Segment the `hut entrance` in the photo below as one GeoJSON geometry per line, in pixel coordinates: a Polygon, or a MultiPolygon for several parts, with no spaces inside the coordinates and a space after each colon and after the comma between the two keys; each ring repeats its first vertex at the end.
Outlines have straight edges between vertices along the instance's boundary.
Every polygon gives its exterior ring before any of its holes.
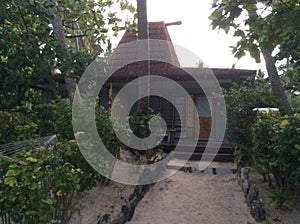
{"type": "Polygon", "coordinates": [[[197,108],[199,119],[200,128],[199,135],[199,139],[209,139],[210,134],[212,130],[212,118],[211,107],[210,107],[208,98],[205,96],[200,96],[195,99],[197,99],[196,104],[197,102],[197,108]]]}

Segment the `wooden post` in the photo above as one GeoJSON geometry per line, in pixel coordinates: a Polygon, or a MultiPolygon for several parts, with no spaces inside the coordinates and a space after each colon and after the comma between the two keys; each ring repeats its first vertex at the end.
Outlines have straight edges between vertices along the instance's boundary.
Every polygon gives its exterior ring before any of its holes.
{"type": "MultiPolygon", "coordinates": [[[[147,113],[149,107],[150,85],[150,62],[149,60],[144,60],[139,62],[139,73],[141,73],[137,75],[141,76],[139,77],[146,76],[148,77],[142,81],[140,80],[138,84],[138,92],[139,96],[143,95],[148,96],[138,101],[137,111],[140,113],[147,113]]],[[[138,25],[138,40],[147,40],[149,39],[149,32],[147,14],[147,0],[137,0],[138,25]]],[[[138,50],[140,55],[147,55],[148,57],[147,59],[149,58],[149,42],[147,41],[147,44],[142,44],[138,46],[139,48],[138,50]]],[[[140,59],[142,59],[141,56],[140,59]]]]}
{"type": "Polygon", "coordinates": [[[139,40],[148,39],[148,27],[147,10],[147,0],[137,0],[137,4],[138,22],[138,38],[139,40]]]}

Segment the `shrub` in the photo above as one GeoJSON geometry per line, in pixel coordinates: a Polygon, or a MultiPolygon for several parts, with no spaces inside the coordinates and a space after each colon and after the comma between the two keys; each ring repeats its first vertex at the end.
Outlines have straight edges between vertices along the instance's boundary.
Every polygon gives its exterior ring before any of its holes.
{"type": "Polygon", "coordinates": [[[72,124],[72,109],[70,103],[65,99],[58,99],[53,101],[49,104],[41,104],[34,107],[32,113],[36,123],[38,124],[40,136],[45,136],[55,134],[57,134],[59,139],[69,140],[74,139],[74,136],[72,124]]]}
{"type": "Polygon", "coordinates": [[[255,82],[251,81],[247,81],[239,85],[237,85],[225,91],[225,97],[227,108],[227,119],[228,117],[227,126],[227,132],[226,134],[229,140],[233,145],[238,147],[239,149],[236,156],[236,160],[247,165],[249,162],[249,160],[253,154],[251,150],[252,146],[252,126],[256,118],[256,114],[253,110],[254,108],[263,107],[277,107],[276,100],[272,94],[271,87],[269,83],[263,78],[263,73],[256,78],[255,82]]]}
{"type": "MultiPolygon", "coordinates": [[[[99,182],[107,182],[107,179],[94,170],[87,162],[81,153],[74,138],[72,123],[71,105],[62,99],[46,105],[39,105],[32,108],[20,107],[14,111],[0,112],[0,120],[3,124],[0,129],[1,143],[6,143],[33,138],[37,138],[39,133],[42,136],[52,134],[57,134],[59,142],[52,146],[44,150],[29,145],[20,155],[16,155],[10,159],[6,158],[0,157],[0,215],[4,224],[11,223],[22,223],[26,224],[43,223],[67,223],[74,208],[73,202],[76,195],[85,190],[89,190],[99,182]]],[[[109,116],[109,111],[100,106],[96,106],[95,118],[96,118],[97,129],[104,143],[114,156],[119,156],[120,148],[124,146],[118,140],[112,128],[112,121],[109,116]]],[[[90,144],[87,140],[85,144],[90,144]]],[[[121,124],[119,128],[123,128],[121,124]]]]}
{"type": "MultiPolygon", "coordinates": [[[[272,185],[272,180],[274,180],[275,191],[277,195],[281,193],[286,195],[287,192],[292,193],[298,193],[296,191],[300,184],[299,174],[300,166],[300,117],[298,113],[291,117],[282,116],[284,117],[276,117],[269,114],[263,114],[258,116],[253,126],[252,139],[253,137],[253,146],[252,150],[253,156],[251,157],[252,161],[252,166],[255,168],[260,167],[260,170],[264,170],[263,175],[268,175],[269,184],[272,185]]],[[[286,197],[277,197],[281,202],[278,204],[283,205],[282,198],[289,198],[285,196],[286,197]]]]}
{"type": "Polygon", "coordinates": [[[1,169],[6,173],[1,173],[4,177],[4,182],[0,183],[1,189],[1,199],[0,204],[1,215],[5,221],[4,223],[8,223],[12,222],[17,223],[31,224],[38,223],[66,223],[70,214],[72,204],[76,191],[80,189],[80,178],[82,170],[63,160],[62,155],[56,147],[41,151],[28,147],[24,153],[16,159],[2,162],[1,165],[9,162],[9,166],[5,169],[1,169]]]}
{"type": "Polygon", "coordinates": [[[20,112],[16,111],[8,112],[4,111],[0,111],[0,124],[1,122],[0,131],[0,144],[11,143],[9,142],[26,140],[28,139],[35,138],[38,136],[38,126],[31,118],[20,112]]]}
{"type": "Polygon", "coordinates": [[[1,194],[0,205],[0,214],[5,224],[11,222],[28,224],[41,223],[67,223],[75,207],[74,200],[82,191],[89,190],[99,182],[107,180],[92,169],[82,156],[75,141],[67,141],[56,145],[45,150],[41,150],[33,147],[27,147],[24,153],[12,159],[0,158],[0,175],[2,179],[0,182],[0,190],[1,194]]]}

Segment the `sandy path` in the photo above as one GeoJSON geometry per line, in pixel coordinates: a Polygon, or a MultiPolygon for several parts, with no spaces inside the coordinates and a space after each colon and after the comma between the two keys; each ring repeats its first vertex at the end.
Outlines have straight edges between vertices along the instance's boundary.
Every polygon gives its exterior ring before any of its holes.
{"type": "Polygon", "coordinates": [[[247,207],[244,203],[245,200],[236,179],[236,175],[230,174],[219,175],[178,172],[177,174],[166,180],[154,185],[139,204],[136,209],[134,216],[130,222],[132,224],[241,224],[254,223],[250,215],[247,207]]]}
{"type": "Polygon", "coordinates": [[[99,184],[95,187],[88,191],[84,192],[83,198],[79,199],[79,201],[75,204],[76,210],[68,224],[96,224],[98,221],[100,216],[106,214],[110,214],[112,219],[116,218],[121,211],[121,207],[125,204],[126,200],[133,191],[134,190],[134,186],[123,185],[112,182],[110,185],[103,185],[99,184]]]}

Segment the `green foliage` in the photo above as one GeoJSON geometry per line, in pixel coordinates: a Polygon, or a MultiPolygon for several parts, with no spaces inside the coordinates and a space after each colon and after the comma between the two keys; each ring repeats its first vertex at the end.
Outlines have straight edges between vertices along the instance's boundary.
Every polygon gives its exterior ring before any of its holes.
{"type": "Polygon", "coordinates": [[[21,1],[23,2],[5,0],[0,2],[0,25],[0,53],[1,57],[0,66],[0,78],[2,82],[0,89],[0,94],[1,108],[10,107],[20,104],[22,97],[32,84],[40,82],[43,78],[49,74],[51,70],[49,63],[55,56],[51,50],[54,42],[50,36],[51,28],[48,26],[50,22],[50,18],[47,17],[47,11],[41,2],[35,1],[21,1]],[[48,43],[42,51],[41,48],[43,43],[48,43]]]}
{"type": "Polygon", "coordinates": [[[149,125],[149,121],[155,116],[150,112],[146,114],[136,113],[132,114],[129,118],[129,122],[131,130],[132,130],[133,134],[140,138],[145,138],[149,136],[151,132],[150,133],[149,125]]]}
{"type": "MultiPolygon", "coordinates": [[[[78,79],[90,63],[106,49],[110,49],[112,45],[109,36],[117,35],[119,31],[133,25],[130,16],[136,9],[126,0],[86,0],[82,1],[74,0],[50,1],[46,0],[13,1],[8,0],[1,0],[0,5],[0,111],[0,144],[30,139],[57,133],[59,141],[54,147],[49,147],[45,150],[29,147],[20,155],[12,159],[0,158],[0,214],[3,223],[67,223],[74,206],[73,202],[74,198],[79,192],[90,189],[98,182],[107,180],[91,168],[82,155],[74,139],[71,106],[67,100],[60,100],[60,96],[65,96],[64,76],[69,73],[72,78],[78,79]],[[63,30],[66,40],[66,48],[62,47],[59,39],[54,38],[53,21],[53,9],[56,17],[63,21],[63,30]],[[47,105],[41,105],[41,89],[46,88],[54,94],[56,100],[47,105]],[[57,3],[53,8],[51,2],[57,3]]],[[[97,129],[104,142],[114,155],[118,156],[121,145],[114,134],[108,112],[102,107],[96,106],[96,117],[97,129]]]]}
{"type": "Polygon", "coordinates": [[[89,190],[93,187],[98,183],[103,183],[107,182],[107,179],[94,170],[87,162],[81,153],[76,142],[73,140],[69,140],[71,141],[66,141],[60,142],[55,145],[55,149],[61,154],[63,161],[71,164],[75,167],[80,169],[82,172],[80,173],[79,180],[79,190],[82,191],[89,190]]]}
{"type": "Polygon", "coordinates": [[[15,141],[20,141],[29,139],[34,138],[38,136],[38,129],[37,124],[24,114],[17,111],[10,112],[0,111],[0,124],[1,122],[0,131],[0,144],[9,143],[15,141]]]}
{"type": "MultiPolygon", "coordinates": [[[[115,133],[115,132],[112,126],[112,119],[114,119],[110,117],[110,111],[101,106],[100,106],[96,108],[95,112],[96,120],[96,124],[98,132],[99,135],[110,152],[113,156],[119,157],[120,151],[120,149],[125,147],[119,140],[115,133]]],[[[128,133],[128,132],[123,125],[119,124],[117,125],[116,125],[118,130],[117,131],[125,134],[128,133]]]]}
{"type": "MultiPolygon", "coordinates": [[[[147,112],[134,112],[128,117],[129,121],[130,128],[132,132],[132,134],[136,136],[141,139],[149,137],[151,135],[157,143],[158,144],[160,140],[158,139],[160,138],[162,133],[160,121],[158,118],[160,114],[156,114],[150,107],[147,112]]],[[[156,154],[158,150],[161,150],[159,148],[155,147],[151,149],[150,150],[151,146],[147,145],[143,146],[148,149],[144,151],[140,150],[136,152],[141,155],[146,155],[146,159],[149,163],[151,158],[152,157],[156,154]]],[[[141,161],[136,161],[136,164],[139,165],[143,162],[141,161]]]]}
{"type": "Polygon", "coordinates": [[[272,188],[272,198],[277,205],[281,206],[290,201],[297,195],[299,198],[300,172],[300,137],[299,133],[300,121],[300,117],[297,113],[293,116],[288,117],[273,113],[269,111],[262,114],[253,112],[253,108],[260,107],[278,107],[277,99],[276,101],[271,92],[271,88],[269,83],[260,76],[253,82],[247,82],[235,88],[231,88],[225,92],[225,98],[227,103],[228,115],[228,135],[230,139],[239,149],[236,154],[236,161],[246,166],[262,175],[265,181],[267,181],[272,188]]]}
{"type": "Polygon", "coordinates": [[[0,120],[1,124],[0,131],[0,143],[7,143],[24,140],[36,138],[40,136],[45,136],[55,134],[57,134],[60,139],[70,140],[74,138],[73,130],[71,120],[71,106],[66,100],[62,99],[63,100],[56,100],[49,104],[43,104],[37,105],[33,108],[29,108],[26,106],[22,106],[10,111],[0,111],[0,120]]]}
{"type": "Polygon", "coordinates": [[[278,63],[281,59],[286,59],[290,64],[299,65],[300,53],[299,49],[300,31],[300,4],[299,0],[268,1],[260,0],[242,0],[238,1],[234,0],[216,0],[213,6],[214,10],[209,18],[211,19],[211,24],[213,29],[222,29],[228,34],[230,30],[234,36],[238,38],[236,46],[232,47],[232,52],[237,59],[245,56],[247,51],[258,63],[261,60],[260,55],[264,57],[269,78],[272,85],[273,92],[280,101],[280,111],[288,115],[292,115],[293,111],[280,81],[277,69],[278,63]]]}
{"type": "Polygon", "coordinates": [[[68,140],[74,139],[73,129],[72,124],[72,117],[70,101],[66,99],[60,99],[53,101],[49,104],[41,104],[34,107],[32,113],[32,118],[38,124],[39,130],[39,135],[44,136],[55,134],[57,134],[59,139],[63,139],[68,140]]]}
{"type": "Polygon", "coordinates": [[[236,57],[240,58],[245,55],[245,51],[248,51],[255,60],[260,62],[260,53],[261,47],[272,50],[279,46],[279,51],[277,54],[277,59],[281,59],[291,57],[291,62],[293,63],[299,60],[300,55],[299,46],[299,42],[300,34],[299,30],[300,24],[300,4],[299,0],[270,1],[254,0],[244,0],[240,1],[230,0],[217,0],[213,6],[214,10],[210,16],[211,24],[213,29],[223,29],[227,34],[232,27],[233,35],[239,38],[237,45],[233,48],[233,52],[236,57]]]}
{"type": "Polygon", "coordinates": [[[227,106],[228,122],[228,128],[227,133],[229,140],[237,146],[243,151],[245,149],[245,153],[247,152],[248,148],[252,146],[251,135],[252,130],[251,127],[255,119],[255,113],[253,110],[254,108],[263,107],[277,107],[276,101],[272,94],[271,85],[263,78],[263,74],[260,74],[255,81],[247,81],[234,88],[231,88],[225,91],[225,98],[227,106]]]}
{"type": "MultiPolygon", "coordinates": [[[[0,131],[1,138],[5,143],[37,137],[37,133],[48,134],[57,134],[59,142],[52,147],[42,150],[30,147],[22,154],[18,157],[11,159],[0,158],[0,190],[1,194],[0,207],[0,216],[7,220],[11,220],[17,223],[66,223],[74,206],[73,201],[75,196],[82,191],[89,190],[99,182],[105,183],[108,180],[102,176],[89,165],[81,153],[74,138],[72,123],[71,105],[64,99],[54,101],[50,104],[46,105],[38,105],[32,108],[21,107],[11,112],[0,112],[0,118],[2,123],[0,131]]],[[[112,122],[109,116],[109,112],[102,107],[97,105],[95,114],[98,132],[106,147],[110,150],[112,154],[118,157],[120,152],[120,148],[123,146],[116,137],[112,128],[112,122]]]]}
{"type": "Polygon", "coordinates": [[[64,149],[58,147],[50,148],[40,151],[30,147],[20,156],[14,160],[5,161],[5,159],[1,159],[1,174],[4,178],[4,181],[0,183],[1,188],[0,215],[8,220],[7,223],[13,222],[16,223],[66,223],[70,215],[71,210],[76,191],[80,190],[80,179],[83,174],[82,170],[67,161],[63,160],[63,155],[64,149]]]}
{"type": "Polygon", "coordinates": [[[0,185],[1,198],[0,203],[0,216],[17,223],[66,223],[75,208],[74,199],[82,191],[91,189],[98,182],[107,180],[101,176],[89,166],[81,154],[75,141],[67,141],[58,144],[45,150],[29,147],[21,155],[14,159],[0,159],[0,174],[1,178],[0,185]]]}
{"type": "Polygon", "coordinates": [[[275,190],[273,196],[278,196],[275,201],[278,205],[282,206],[285,201],[291,198],[299,186],[300,182],[299,176],[300,162],[300,152],[299,148],[300,140],[300,115],[296,114],[290,117],[271,116],[273,115],[267,113],[257,116],[256,122],[252,126],[253,130],[252,135],[253,147],[251,150],[253,155],[252,160],[253,165],[258,165],[265,168],[266,174],[273,176],[275,190]]]}
{"type": "Polygon", "coordinates": [[[1,82],[0,91],[0,109],[14,108],[14,107],[31,98],[23,99],[32,88],[39,88],[46,85],[56,95],[61,96],[66,93],[63,84],[63,77],[68,73],[75,78],[79,78],[90,63],[100,54],[112,46],[109,36],[116,35],[118,31],[126,27],[130,26],[133,19],[131,15],[135,10],[127,0],[116,1],[110,0],[85,0],[81,1],[75,0],[64,0],[58,1],[55,9],[50,7],[50,1],[45,0],[19,1],[3,0],[0,3],[0,75],[1,82]],[[57,17],[63,20],[63,31],[66,37],[66,41],[67,49],[62,48],[58,39],[54,38],[53,21],[51,10],[55,10],[57,17]],[[55,69],[61,71],[62,75],[55,75],[55,69]]]}
{"type": "Polygon", "coordinates": [[[295,112],[300,112],[300,66],[296,65],[292,65],[287,68],[283,68],[288,70],[285,73],[285,74],[281,76],[282,81],[287,93],[288,93],[290,100],[291,105],[295,112]]]}

